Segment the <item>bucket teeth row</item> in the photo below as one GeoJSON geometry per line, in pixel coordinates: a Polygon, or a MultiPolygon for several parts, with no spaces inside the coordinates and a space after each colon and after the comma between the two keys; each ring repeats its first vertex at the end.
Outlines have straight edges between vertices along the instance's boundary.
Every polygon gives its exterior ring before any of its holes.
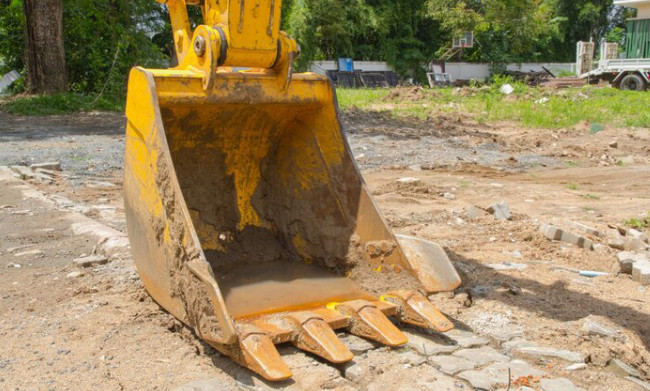
{"type": "Polygon", "coordinates": [[[349,317],[350,322],[347,328],[352,334],[373,340],[392,347],[396,347],[405,344],[408,340],[406,336],[373,304],[364,300],[356,300],[342,303],[336,306],[337,310],[342,312],[349,317]]]}
{"type": "Polygon", "coordinates": [[[289,378],[292,374],[280,355],[274,344],[289,342],[298,348],[321,357],[333,363],[343,363],[352,360],[354,355],[336,335],[334,330],[344,328],[352,334],[396,348],[406,343],[408,339],[386,316],[392,316],[405,323],[441,332],[453,329],[453,324],[422,295],[416,292],[403,290],[392,292],[383,296],[378,301],[354,300],[309,310],[259,316],[251,319],[242,319],[236,322],[240,342],[231,349],[221,346],[224,353],[232,357],[235,361],[259,374],[266,379],[275,381],[289,378]]]}
{"type": "Polygon", "coordinates": [[[395,291],[383,296],[382,299],[389,302],[397,307],[396,318],[402,322],[437,331],[442,332],[450,330],[454,327],[452,322],[445,317],[427,298],[416,292],[412,291],[395,291]]]}
{"type": "Polygon", "coordinates": [[[299,331],[296,336],[292,341],[295,346],[301,349],[317,355],[333,363],[342,363],[352,360],[354,356],[351,352],[336,335],[330,326],[320,317],[312,313],[299,313],[290,315],[291,319],[297,323],[299,331]]]}

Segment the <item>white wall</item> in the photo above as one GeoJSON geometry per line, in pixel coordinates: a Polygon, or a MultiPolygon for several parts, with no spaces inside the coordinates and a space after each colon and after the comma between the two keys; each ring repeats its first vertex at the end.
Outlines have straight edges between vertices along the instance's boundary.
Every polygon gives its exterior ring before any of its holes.
{"type": "MultiPolygon", "coordinates": [[[[379,61],[354,61],[354,66],[355,70],[362,71],[372,72],[385,71],[391,71],[394,69],[387,64],[387,63],[379,61]]],[[[314,61],[311,67],[311,71],[316,73],[323,74],[327,71],[335,71],[338,69],[336,61],[314,61]]]]}
{"type": "MultiPolygon", "coordinates": [[[[451,75],[452,82],[459,79],[466,80],[472,79],[483,80],[489,78],[490,74],[488,64],[479,63],[447,62],[445,65],[445,71],[451,75]]],[[[516,70],[524,72],[535,71],[541,71],[543,66],[555,73],[562,71],[576,72],[576,65],[573,63],[524,63],[520,64],[511,64],[506,67],[510,70],[516,70]]],[[[386,71],[393,70],[389,65],[384,62],[366,61],[355,61],[354,66],[356,70],[369,71],[386,71]]],[[[320,74],[326,74],[326,71],[337,71],[337,61],[316,61],[312,63],[311,71],[320,74]]]]}
{"type": "MultiPolygon", "coordinates": [[[[447,62],[445,65],[445,71],[451,75],[452,82],[459,79],[464,80],[476,79],[477,80],[484,80],[490,77],[489,64],[477,63],[453,63],[447,62]]],[[[511,64],[507,66],[507,70],[514,70],[523,72],[540,71],[545,67],[555,74],[565,70],[576,74],[576,67],[575,63],[523,63],[521,64],[511,64]]]]}

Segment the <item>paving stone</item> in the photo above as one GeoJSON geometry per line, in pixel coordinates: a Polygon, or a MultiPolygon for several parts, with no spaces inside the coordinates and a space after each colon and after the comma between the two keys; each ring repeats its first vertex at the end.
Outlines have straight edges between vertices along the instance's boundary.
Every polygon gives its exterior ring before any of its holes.
{"type": "Polygon", "coordinates": [[[543,391],[586,391],[581,388],[574,385],[569,379],[563,378],[557,378],[547,379],[545,378],[540,380],[540,386],[543,391]]]}
{"type": "Polygon", "coordinates": [[[583,363],[576,363],[570,365],[565,368],[567,371],[571,371],[582,370],[587,368],[587,364],[583,363]]]}
{"type": "Polygon", "coordinates": [[[550,224],[543,224],[539,227],[542,234],[549,239],[569,243],[585,249],[593,250],[593,241],[582,236],[577,235],[563,230],[558,227],[554,226],[550,224]]]}
{"type": "Polygon", "coordinates": [[[473,369],[477,366],[476,363],[461,357],[451,356],[435,356],[430,358],[430,360],[434,366],[435,366],[442,372],[449,375],[454,375],[459,372],[473,369]]]}
{"type": "Polygon", "coordinates": [[[403,364],[408,364],[412,366],[416,366],[424,364],[427,360],[426,358],[412,351],[408,351],[408,352],[400,354],[400,362],[403,364]]]}
{"type": "Polygon", "coordinates": [[[615,358],[608,361],[608,368],[618,375],[624,377],[628,376],[637,377],[641,377],[641,375],[637,369],[631,366],[619,359],[615,358]]]}
{"type": "Polygon", "coordinates": [[[602,233],[596,229],[587,225],[581,223],[568,220],[564,221],[569,227],[577,229],[590,235],[598,236],[602,236],[602,233]]]}
{"type": "Polygon", "coordinates": [[[100,255],[93,255],[89,256],[75,258],[73,261],[74,264],[80,267],[89,267],[107,263],[108,262],[108,258],[104,256],[100,255]]]}
{"type": "Polygon", "coordinates": [[[455,352],[453,355],[459,357],[469,360],[475,363],[479,366],[482,366],[494,362],[506,362],[510,360],[508,356],[501,354],[491,347],[485,345],[484,347],[472,349],[463,349],[455,352]]]}
{"type": "Polygon", "coordinates": [[[633,265],[632,276],[632,280],[639,282],[642,285],[650,285],[650,261],[646,262],[635,262],[633,265]]]}
{"type": "Polygon", "coordinates": [[[609,229],[606,235],[607,241],[607,245],[612,248],[620,250],[624,250],[625,244],[625,237],[616,229],[609,229]]]}
{"type": "Polygon", "coordinates": [[[445,336],[455,341],[460,347],[467,348],[478,347],[482,346],[487,345],[489,341],[485,338],[468,331],[457,329],[453,329],[449,331],[444,333],[445,336]]]}
{"type": "Polygon", "coordinates": [[[30,165],[31,170],[41,169],[55,171],[61,171],[61,163],[59,162],[45,162],[41,163],[38,163],[30,165]]]}
{"type": "Polygon", "coordinates": [[[458,349],[458,346],[452,341],[435,336],[428,336],[416,334],[406,331],[402,332],[407,336],[408,340],[406,346],[417,351],[419,353],[425,356],[432,356],[446,353],[450,353],[458,349]]]}
{"type": "Polygon", "coordinates": [[[544,376],[545,372],[538,370],[522,360],[513,360],[508,363],[495,363],[481,370],[472,370],[461,372],[458,377],[469,382],[475,388],[482,388],[488,390],[493,390],[498,386],[504,386],[508,384],[508,368],[511,372],[511,379],[516,379],[520,377],[529,375],[536,376],[544,376]]]}
{"type": "Polygon", "coordinates": [[[348,348],[353,354],[358,355],[362,354],[369,350],[374,349],[378,345],[359,337],[353,335],[347,334],[349,335],[338,335],[341,340],[348,348]]]}
{"type": "Polygon", "coordinates": [[[633,268],[633,263],[639,262],[650,261],[647,256],[641,253],[634,252],[630,251],[622,251],[617,253],[617,258],[619,262],[620,268],[622,273],[632,274],[633,268]]]}
{"type": "Polygon", "coordinates": [[[584,362],[584,356],[580,353],[567,350],[551,348],[552,347],[528,346],[522,346],[520,347],[513,347],[512,352],[520,356],[532,357],[537,358],[543,357],[548,358],[555,358],[575,363],[584,362]]]}
{"type": "Polygon", "coordinates": [[[502,344],[502,347],[505,352],[509,352],[517,348],[524,347],[530,347],[537,346],[536,344],[530,341],[526,340],[522,338],[516,338],[502,344]]]}
{"type": "Polygon", "coordinates": [[[506,200],[499,203],[495,203],[491,205],[486,209],[488,213],[492,214],[497,220],[510,220],[512,216],[510,212],[506,200]]]}
{"type": "Polygon", "coordinates": [[[355,382],[361,378],[364,372],[364,369],[360,366],[362,365],[355,364],[351,364],[353,365],[346,366],[343,371],[343,376],[347,379],[351,381],[355,382]]]}
{"type": "Polygon", "coordinates": [[[597,322],[592,316],[587,316],[583,321],[581,329],[584,332],[588,334],[592,334],[611,337],[616,337],[620,335],[617,331],[609,327],[597,322]]]}

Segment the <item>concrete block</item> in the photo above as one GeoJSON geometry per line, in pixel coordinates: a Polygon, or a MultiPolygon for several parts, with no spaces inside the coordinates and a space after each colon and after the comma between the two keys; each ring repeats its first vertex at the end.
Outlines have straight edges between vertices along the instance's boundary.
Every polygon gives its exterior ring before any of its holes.
{"type": "Polygon", "coordinates": [[[41,169],[55,171],[62,171],[60,162],[42,162],[44,163],[39,163],[30,165],[31,170],[41,169]]]}
{"type": "Polygon", "coordinates": [[[617,258],[620,265],[621,272],[627,274],[632,274],[633,264],[637,262],[646,262],[650,261],[646,255],[641,253],[634,252],[628,251],[623,251],[618,253],[617,254],[617,258]]]}
{"type": "Polygon", "coordinates": [[[564,222],[569,226],[569,227],[574,228],[588,234],[596,236],[602,236],[603,234],[599,231],[596,229],[581,223],[568,220],[564,222]]]}
{"type": "Polygon", "coordinates": [[[540,226],[540,230],[544,236],[551,240],[562,241],[568,243],[573,244],[579,247],[584,248],[589,250],[593,250],[593,241],[584,237],[565,231],[557,227],[550,224],[543,224],[540,226]]]}
{"type": "Polygon", "coordinates": [[[493,348],[488,346],[484,346],[484,347],[472,349],[463,349],[455,352],[452,356],[460,357],[473,362],[478,366],[482,366],[490,363],[497,362],[505,362],[510,361],[509,357],[498,352],[493,348]]]}
{"type": "Polygon", "coordinates": [[[490,205],[490,207],[486,209],[488,213],[492,214],[497,220],[510,220],[512,216],[510,212],[506,201],[502,201],[501,203],[497,203],[490,205]]]}
{"type": "Polygon", "coordinates": [[[633,264],[632,279],[644,285],[650,285],[650,261],[638,262],[633,264]]]}
{"type": "Polygon", "coordinates": [[[570,362],[577,363],[584,362],[584,357],[581,353],[561,349],[557,349],[549,347],[531,346],[523,346],[519,347],[513,348],[512,352],[520,356],[539,358],[543,357],[548,358],[555,358],[570,362]]]}

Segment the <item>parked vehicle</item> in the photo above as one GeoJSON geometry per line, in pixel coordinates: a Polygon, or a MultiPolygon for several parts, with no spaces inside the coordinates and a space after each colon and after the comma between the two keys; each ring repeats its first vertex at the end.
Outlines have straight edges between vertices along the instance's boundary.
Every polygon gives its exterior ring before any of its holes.
{"type": "Polygon", "coordinates": [[[619,55],[618,43],[602,42],[600,50],[600,59],[594,65],[594,42],[577,42],[576,62],[579,78],[585,78],[591,83],[597,83],[603,81],[609,82],[614,87],[622,90],[645,91],[650,85],[650,0],[615,0],[614,4],[637,9],[637,17],[628,20],[625,51],[619,55]]]}

